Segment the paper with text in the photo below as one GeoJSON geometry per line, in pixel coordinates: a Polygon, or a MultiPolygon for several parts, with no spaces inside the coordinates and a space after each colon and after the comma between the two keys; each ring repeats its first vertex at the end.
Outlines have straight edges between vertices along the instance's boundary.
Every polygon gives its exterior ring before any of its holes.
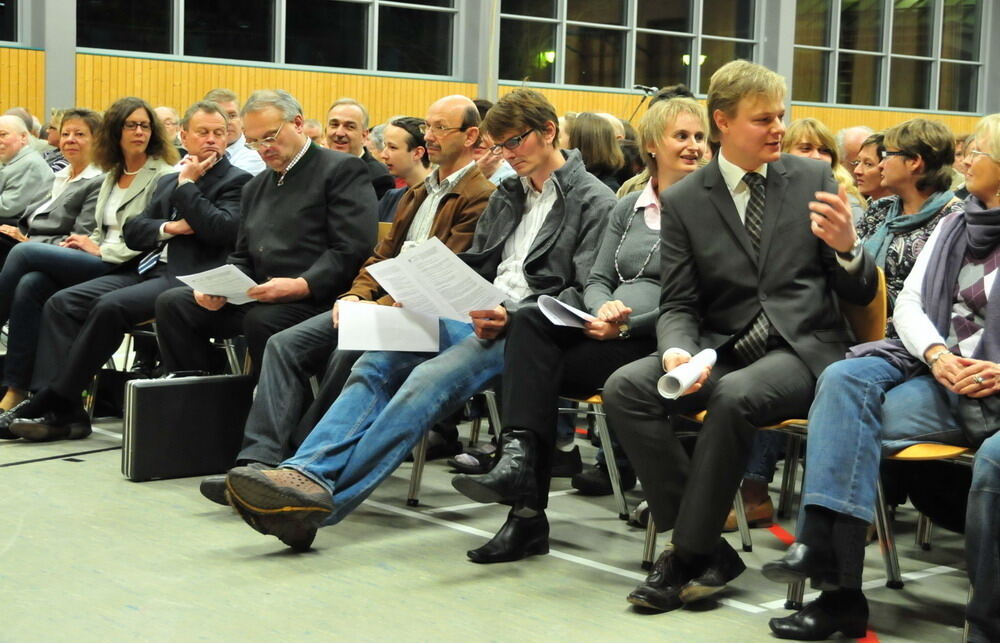
{"type": "Polygon", "coordinates": [[[229,303],[238,305],[248,303],[256,300],[246,295],[247,291],[257,285],[250,277],[231,264],[226,264],[206,271],[178,277],[181,282],[197,291],[210,295],[226,297],[229,303]]]}
{"type": "Polygon", "coordinates": [[[538,304],[539,308],[549,321],[555,325],[561,326],[582,328],[586,327],[584,322],[598,321],[597,317],[564,303],[557,299],[548,295],[544,295],[538,298],[538,304]]]}
{"type": "Polygon", "coordinates": [[[439,330],[439,320],[435,317],[404,308],[363,303],[341,300],[339,304],[339,330],[337,348],[345,350],[372,350],[422,352],[438,352],[440,347],[439,330]]]}

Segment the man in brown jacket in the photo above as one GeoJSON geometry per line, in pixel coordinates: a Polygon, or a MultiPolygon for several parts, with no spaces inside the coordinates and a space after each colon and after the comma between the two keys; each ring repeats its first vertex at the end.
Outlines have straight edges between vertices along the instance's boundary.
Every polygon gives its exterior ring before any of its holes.
{"type": "MultiPolygon", "coordinates": [[[[427,111],[425,138],[428,157],[439,166],[422,184],[412,187],[401,197],[391,229],[364,264],[348,291],[337,299],[392,306],[394,301],[369,274],[367,267],[390,258],[426,239],[436,237],[457,253],[469,248],[477,221],[495,188],[482,174],[476,164],[473,150],[479,139],[479,115],[473,102],[465,96],[448,96],[433,103],[427,111]]],[[[243,448],[237,459],[238,466],[258,462],[272,467],[292,454],[336,398],[360,352],[337,350],[339,304],[335,304],[332,313],[323,313],[272,336],[265,348],[257,391],[245,428],[243,448]],[[319,390],[311,404],[309,378],[322,375],[319,390]]],[[[201,481],[201,493],[211,500],[225,505],[225,476],[212,476],[201,481]]]]}

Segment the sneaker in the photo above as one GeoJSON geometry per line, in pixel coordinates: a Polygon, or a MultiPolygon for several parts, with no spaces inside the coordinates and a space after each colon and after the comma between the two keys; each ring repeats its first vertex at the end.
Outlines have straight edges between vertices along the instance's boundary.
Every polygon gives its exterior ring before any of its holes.
{"type": "MultiPolygon", "coordinates": [[[[571,484],[573,488],[578,490],[582,495],[593,496],[605,496],[613,493],[610,477],[605,464],[599,462],[595,467],[573,476],[571,484]]],[[[620,467],[619,470],[623,492],[633,489],[637,482],[634,470],[629,467],[620,467]]]]}

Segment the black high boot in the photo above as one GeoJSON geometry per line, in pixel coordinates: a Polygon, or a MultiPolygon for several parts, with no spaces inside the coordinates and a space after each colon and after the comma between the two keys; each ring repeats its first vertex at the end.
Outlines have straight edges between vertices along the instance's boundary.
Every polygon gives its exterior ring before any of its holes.
{"type": "Polygon", "coordinates": [[[549,549],[548,537],[549,533],[549,526],[544,512],[539,511],[534,516],[524,517],[516,515],[516,510],[512,509],[504,524],[492,539],[479,548],[467,551],[467,555],[472,562],[484,564],[516,561],[528,556],[548,553],[549,549]]]}
{"type": "Polygon", "coordinates": [[[483,503],[501,503],[515,505],[524,503],[533,504],[537,495],[536,469],[537,455],[537,441],[534,433],[522,430],[514,430],[503,433],[500,459],[491,471],[482,475],[472,475],[462,474],[455,476],[452,480],[453,487],[464,495],[475,501],[483,503]]]}

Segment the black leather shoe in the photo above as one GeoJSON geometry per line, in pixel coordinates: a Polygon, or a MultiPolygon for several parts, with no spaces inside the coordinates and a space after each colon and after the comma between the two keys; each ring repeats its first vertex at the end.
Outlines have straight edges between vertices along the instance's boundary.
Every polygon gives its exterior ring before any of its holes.
{"type": "Polygon", "coordinates": [[[807,641],[826,640],[839,631],[851,639],[865,638],[869,613],[867,601],[863,597],[858,601],[852,601],[848,604],[841,604],[829,599],[829,594],[822,594],[819,598],[791,616],[770,619],[769,627],[778,638],[807,641]]]}
{"type": "Polygon", "coordinates": [[[67,439],[80,439],[88,437],[92,432],[91,422],[88,413],[80,407],[72,411],[64,412],[48,411],[39,417],[29,418],[15,418],[10,424],[10,432],[26,440],[40,442],[67,439]]]}
{"type": "MultiPolygon", "coordinates": [[[[604,496],[613,494],[610,477],[606,465],[599,462],[596,466],[572,477],[571,486],[583,495],[590,496],[604,496]]],[[[623,491],[628,491],[634,488],[636,484],[636,476],[634,470],[630,467],[618,467],[623,491]]]]}
{"type": "MultiPolygon", "coordinates": [[[[226,475],[215,475],[206,477],[201,481],[199,489],[202,495],[206,498],[220,505],[229,506],[230,504],[227,493],[226,482],[226,475]]],[[[247,467],[260,470],[272,467],[262,463],[254,462],[246,463],[247,467]]]]}
{"type": "Polygon", "coordinates": [[[741,574],[746,568],[738,553],[724,540],[720,539],[719,543],[713,553],[713,559],[709,567],[699,576],[689,581],[680,588],[679,597],[682,602],[689,603],[707,598],[725,589],[726,585],[741,574]]]}
{"type": "Polygon", "coordinates": [[[467,556],[473,562],[481,564],[516,561],[532,555],[548,554],[549,548],[549,526],[544,512],[539,512],[536,516],[528,518],[515,516],[512,510],[508,515],[507,520],[494,537],[481,547],[468,551],[467,556]]]}
{"type": "Polygon", "coordinates": [[[537,494],[537,486],[535,476],[535,466],[537,449],[535,435],[528,431],[517,430],[503,433],[502,454],[498,462],[489,473],[478,476],[459,474],[452,479],[452,486],[462,494],[477,502],[515,504],[526,501],[530,503],[537,494]]]}
{"type": "Polygon", "coordinates": [[[10,409],[5,411],[0,412],[0,439],[19,439],[19,436],[10,431],[10,426],[13,421],[19,417],[19,412],[26,407],[29,401],[27,398],[10,409]]]}
{"type": "Polygon", "coordinates": [[[636,587],[627,597],[628,602],[635,606],[660,612],[670,611],[680,607],[684,604],[679,595],[680,588],[689,580],[681,577],[677,569],[677,562],[673,549],[666,549],[656,560],[644,583],[636,587]]]}
{"type": "Polygon", "coordinates": [[[837,575],[832,555],[827,551],[821,551],[797,541],[790,546],[782,558],[765,564],[762,568],[763,575],[771,581],[781,583],[792,583],[809,579],[813,588],[825,591],[838,589],[837,575]]]}
{"type": "Polygon", "coordinates": [[[551,477],[570,478],[578,474],[582,471],[582,461],[578,445],[574,445],[572,449],[568,451],[563,451],[556,448],[552,456],[551,477]]]}

